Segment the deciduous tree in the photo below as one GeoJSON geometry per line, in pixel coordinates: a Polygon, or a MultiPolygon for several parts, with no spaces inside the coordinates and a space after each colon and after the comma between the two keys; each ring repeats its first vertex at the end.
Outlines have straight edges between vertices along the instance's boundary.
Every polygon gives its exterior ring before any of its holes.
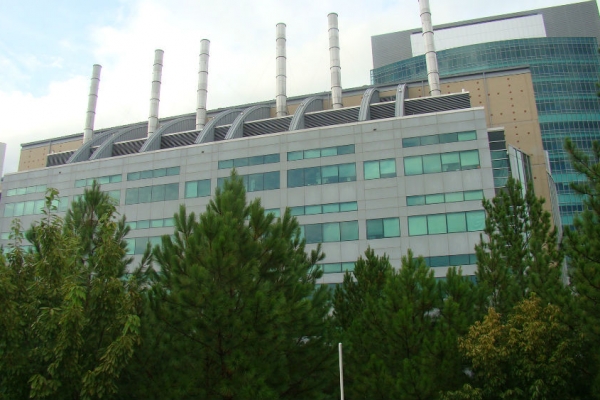
{"type": "Polygon", "coordinates": [[[139,322],[140,290],[138,274],[126,275],[126,268],[130,261],[125,252],[124,236],[127,232],[123,221],[116,222],[116,209],[107,195],[101,192],[97,184],[86,190],[82,198],[73,204],[65,220],[56,215],[54,203],[56,191],[50,190],[47,196],[43,218],[32,226],[26,235],[34,250],[25,253],[22,246],[23,238],[19,225],[15,225],[12,235],[14,243],[6,258],[0,259],[0,283],[1,301],[8,311],[2,319],[0,370],[0,396],[11,398],[93,399],[111,397],[117,390],[116,381],[121,371],[131,358],[139,339],[139,322]]]}

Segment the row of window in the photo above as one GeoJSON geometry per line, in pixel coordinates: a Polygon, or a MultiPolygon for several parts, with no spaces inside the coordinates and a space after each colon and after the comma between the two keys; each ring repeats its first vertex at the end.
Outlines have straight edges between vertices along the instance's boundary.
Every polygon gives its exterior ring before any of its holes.
{"type": "MultiPolygon", "coordinates": [[[[255,174],[241,175],[247,193],[257,191],[280,189],[280,171],[272,171],[274,172],[259,173],[255,174]]],[[[225,181],[230,178],[217,178],[217,185],[219,188],[223,188],[225,181]]]]}
{"type": "Polygon", "coordinates": [[[75,181],[75,187],[82,187],[91,186],[95,180],[99,184],[118,183],[122,181],[122,175],[118,174],[116,175],[112,175],[83,179],[79,179],[75,181]]]}
{"type": "Polygon", "coordinates": [[[374,219],[366,221],[367,235],[367,239],[378,239],[396,237],[400,237],[400,231],[399,218],[386,218],[382,219],[374,219]]]}
{"type": "Polygon", "coordinates": [[[206,180],[191,181],[185,182],[185,192],[184,194],[185,198],[193,198],[211,196],[211,179],[204,179],[206,180]]]}
{"type": "MultiPolygon", "coordinates": [[[[38,200],[35,200],[12,203],[6,203],[5,206],[4,217],[16,217],[28,215],[37,215],[42,214],[45,204],[45,199],[38,200]]],[[[55,200],[53,204],[59,212],[65,212],[68,208],[69,204],[68,201],[68,197],[62,197],[55,200]]]]}
{"type": "Polygon", "coordinates": [[[125,203],[126,205],[173,200],[178,200],[179,196],[179,183],[169,183],[171,184],[166,184],[135,188],[126,189],[126,196],[125,203]]]}
{"type": "Polygon", "coordinates": [[[470,150],[466,151],[462,151],[437,154],[431,154],[419,156],[404,157],[404,171],[406,176],[434,173],[454,171],[475,169],[480,167],[479,153],[478,150],[470,150]]]}
{"type": "Polygon", "coordinates": [[[357,202],[345,202],[341,203],[337,203],[321,204],[302,206],[292,207],[290,209],[292,216],[311,215],[331,213],[354,211],[358,210],[357,202]]]}
{"type": "Polygon", "coordinates": [[[331,263],[317,264],[316,267],[322,269],[323,273],[327,274],[330,273],[338,273],[353,272],[355,267],[355,262],[343,262],[341,263],[331,263]]]}
{"type": "Polygon", "coordinates": [[[440,134],[417,137],[405,138],[402,139],[402,146],[406,148],[409,147],[423,146],[437,144],[441,144],[459,142],[468,141],[477,139],[477,135],[475,131],[466,131],[468,132],[463,132],[440,134]]]}
{"type": "MultiPolygon", "coordinates": [[[[351,241],[359,239],[358,226],[358,221],[347,221],[345,222],[337,222],[301,225],[302,236],[306,239],[306,244],[351,241]]],[[[381,219],[366,220],[367,236],[368,240],[376,239],[400,237],[400,229],[399,218],[385,218],[381,219]]]]}
{"type": "Polygon", "coordinates": [[[424,195],[407,196],[406,198],[407,206],[413,206],[434,204],[458,202],[476,200],[482,200],[484,196],[483,190],[475,190],[473,191],[465,191],[424,195]]]}
{"type": "MultiPolygon", "coordinates": [[[[108,194],[110,198],[111,198],[115,201],[116,205],[119,205],[120,203],[121,191],[119,190],[114,190],[110,191],[103,191],[108,194]]],[[[76,202],[80,200],[84,195],[82,194],[78,194],[80,195],[74,195],[73,197],[73,201],[76,202]]]]}
{"type": "Polygon", "coordinates": [[[461,254],[457,255],[451,255],[431,257],[424,257],[425,262],[427,266],[432,267],[443,267],[454,266],[473,265],[477,263],[476,254],[461,254]]]}
{"type": "MultiPolygon", "coordinates": [[[[425,264],[429,267],[433,268],[438,267],[455,267],[467,265],[475,265],[477,262],[476,254],[459,254],[457,255],[451,255],[428,257],[424,257],[425,264]]],[[[338,273],[353,272],[355,268],[355,262],[341,262],[339,263],[331,263],[317,264],[316,267],[321,269],[325,274],[334,273],[338,273]]]]}
{"type": "Polygon", "coordinates": [[[287,160],[290,161],[325,157],[349,154],[355,154],[355,148],[354,143],[350,145],[339,146],[323,148],[306,150],[295,151],[287,153],[287,160]]]}
{"type": "Polygon", "coordinates": [[[167,176],[176,176],[180,174],[180,166],[175,166],[177,167],[162,168],[150,170],[146,170],[128,173],[127,178],[128,181],[133,181],[142,179],[157,178],[167,176]]]}
{"type": "Polygon", "coordinates": [[[317,243],[337,242],[358,240],[358,221],[348,221],[344,222],[337,222],[301,225],[301,236],[306,239],[306,244],[317,243]]]}
{"type": "Polygon", "coordinates": [[[289,188],[307,186],[326,184],[344,182],[349,182],[356,181],[356,168],[355,163],[350,163],[344,164],[294,169],[287,170],[287,179],[289,188]]]}
{"type": "Polygon", "coordinates": [[[6,191],[6,197],[11,196],[28,194],[33,193],[42,193],[46,191],[47,186],[45,185],[32,185],[34,186],[29,186],[25,187],[17,188],[10,189],[6,191]]]}
{"type": "Polygon", "coordinates": [[[396,177],[396,166],[395,159],[388,159],[384,160],[365,161],[363,167],[364,165],[364,179],[366,180],[396,177]]]}
{"type": "Polygon", "coordinates": [[[464,232],[482,231],[485,226],[485,213],[482,209],[476,211],[472,211],[452,213],[412,216],[408,217],[409,236],[429,235],[464,232]]]}
{"type": "Polygon", "coordinates": [[[137,255],[144,254],[149,242],[152,248],[156,245],[161,245],[162,241],[161,236],[154,236],[152,237],[126,238],[127,247],[126,254],[131,255],[137,255]]]}
{"type": "Polygon", "coordinates": [[[280,157],[279,153],[275,153],[277,154],[272,154],[256,156],[239,158],[226,160],[220,160],[218,163],[218,169],[223,169],[237,167],[241,167],[259,165],[274,163],[280,162],[280,157]]]}
{"type": "Polygon", "coordinates": [[[127,221],[127,226],[129,226],[131,230],[144,229],[166,227],[174,227],[174,218],[164,218],[162,219],[141,220],[135,221],[127,221]]]}

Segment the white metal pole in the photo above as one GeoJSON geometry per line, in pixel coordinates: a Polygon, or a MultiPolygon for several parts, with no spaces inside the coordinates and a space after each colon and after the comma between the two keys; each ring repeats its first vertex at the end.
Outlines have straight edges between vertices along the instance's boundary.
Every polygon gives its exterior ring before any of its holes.
{"type": "Polygon", "coordinates": [[[342,347],[342,343],[340,342],[338,347],[339,351],[339,359],[340,379],[340,386],[341,400],[344,400],[344,392],[343,373],[343,364],[342,347]]]}

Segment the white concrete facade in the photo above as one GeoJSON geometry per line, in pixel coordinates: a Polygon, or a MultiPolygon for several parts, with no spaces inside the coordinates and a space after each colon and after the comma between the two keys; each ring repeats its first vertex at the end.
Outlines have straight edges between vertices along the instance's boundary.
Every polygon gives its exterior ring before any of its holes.
{"type": "MultiPolygon", "coordinates": [[[[407,206],[406,196],[477,190],[482,190],[486,198],[494,197],[494,187],[484,111],[481,107],[460,110],[375,120],[214,142],[64,165],[10,174],[5,177],[4,190],[41,185],[58,189],[61,196],[67,196],[69,201],[83,193],[84,187],[75,187],[76,180],[112,175],[122,175],[121,181],[102,185],[104,191],[120,191],[119,212],[127,216],[128,221],[171,218],[181,203],[186,204],[188,211],[203,212],[211,197],[184,198],[185,184],[189,181],[210,179],[211,194],[217,186],[217,179],[229,176],[230,169],[218,169],[218,161],[278,153],[281,162],[236,168],[240,175],[280,171],[279,189],[249,192],[248,199],[260,197],[264,208],[284,211],[286,207],[343,202],[357,202],[357,211],[297,216],[301,225],[335,222],[358,221],[358,240],[324,243],[322,247],[327,256],[323,263],[354,262],[370,246],[379,254],[387,253],[394,266],[399,267],[401,258],[410,247],[416,255],[431,257],[474,253],[474,245],[479,242],[480,232],[467,232],[409,236],[408,220],[409,216],[464,212],[483,209],[480,200],[413,206],[407,206]],[[478,149],[480,166],[476,169],[405,176],[404,157],[478,149]],[[287,171],[292,169],[343,164],[354,163],[356,168],[356,181],[288,188],[287,171]],[[125,204],[127,188],[179,183],[179,199],[129,205],[125,204]],[[452,133],[476,130],[477,140],[403,148],[402,138],[452,133]],[[399,217],[400,237],[367,240],[366,220],[399,217]],[[351,154],[287,161],[288,152],[354,144],[355,152],[351,154]],[[395,159],[396,177],[364,180],[364,161],[395,159]],[[127,181],[127,173],[168,167],[180,167],[179,175],[127,181]]],[[[43,191],[2,197],[0,204],[0,244],[6,246],[12,218],[6,216],[7,204],[44,199],[43,191]]],[[[172,226],[146,229],[133,229],[128,235],[132,238],[154,237],[173,233],[172,226]]],[[[337,283],[342,281],[344,273],[326,273],[320,283],[337,283]]],[[[40,215],[21,215],[21,222],[26,228],[40,215]]],[[[436,277],[445,276],[447,267],[434,268],[436,277]]],[[[474,274],[475,265],[462,266],[465,274],[474,274]]],[[[309,244],[309,250],[317,245],[309,244]]]]}

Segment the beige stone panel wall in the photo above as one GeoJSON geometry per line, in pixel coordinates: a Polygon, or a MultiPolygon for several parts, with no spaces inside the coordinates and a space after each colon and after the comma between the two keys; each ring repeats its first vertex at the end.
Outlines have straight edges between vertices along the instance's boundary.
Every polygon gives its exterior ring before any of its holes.
{"type": "Polygon", "coordinates": [[[51,152],[59,153],[60,152],[74,150],[78,149],[82,143],[82,139],[77,139],[72,141],[57,143],[52,143],[46,146],[41,146],[32,148],[22,149],[20,155],[19,166],[18,171],[23,171],[46,167],[46,161],[47,155],[51,152]]]}

